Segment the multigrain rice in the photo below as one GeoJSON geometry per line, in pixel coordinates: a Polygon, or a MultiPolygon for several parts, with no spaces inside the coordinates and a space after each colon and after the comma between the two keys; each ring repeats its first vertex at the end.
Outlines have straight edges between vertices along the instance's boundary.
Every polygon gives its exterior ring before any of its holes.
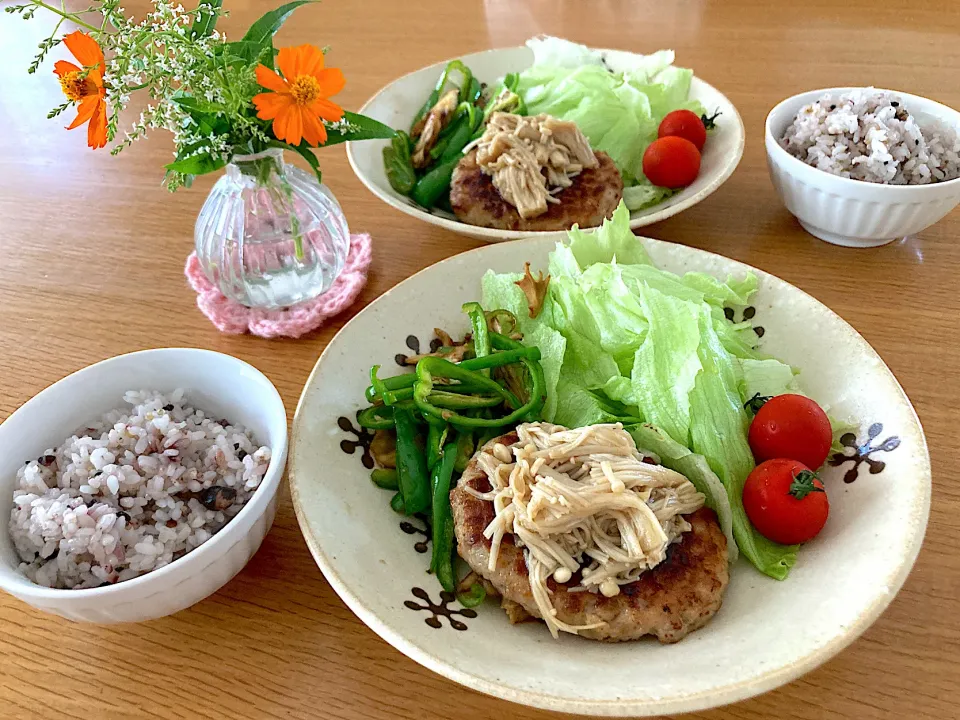
{"type": "Polygon", "coordinates": [[[258,446],[250,431],[193,407],[179,389],[168,396],[154,391],[128,391],[122,399],[133,408],[115,410],[18,469],[9,529],[21,562],[18,570],[39,585],[58,588],[92,588],[130,579],[166,565],[206,542],[237,514],[262,481],[270,460],[270,448],[258,446]]]}
{"type": "Polygon", "coordinates": [[[895,94],[867,87],[836,96],[826,95],[818,101],[803,107],[780,139],[781,146],[791,154],[813,167],[842,177],[869,182],[894,185],[925,184],[960,178],[960,142],[956,130],[936,120],[920,121],[909,112],[908,103],[895,94]]]}

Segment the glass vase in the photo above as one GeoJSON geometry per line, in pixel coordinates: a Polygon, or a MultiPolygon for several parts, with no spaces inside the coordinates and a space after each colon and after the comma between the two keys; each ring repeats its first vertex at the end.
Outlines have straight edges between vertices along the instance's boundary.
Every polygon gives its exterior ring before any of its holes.
{"type": "Polygon", "coordinates": [[[343,269],[350,243],[348,225],[336,197],[315,176],[283,162],[283,150],[271,149],[258,154],[234,157],[212,189],[199,214],[195,227],[195,244],[197,256],[206,275],[227,297],[253,308],[278,309],[314,298],[328,290],[343,269]]]}

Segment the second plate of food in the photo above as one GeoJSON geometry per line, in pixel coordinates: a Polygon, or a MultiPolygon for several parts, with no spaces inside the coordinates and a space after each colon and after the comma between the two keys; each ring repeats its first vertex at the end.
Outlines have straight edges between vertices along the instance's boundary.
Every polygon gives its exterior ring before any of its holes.
{"type": "Polygon", "coordinates": [[[508,700],[565,712],[631,716],[691,711],[738,700],[786,683],[836,654],[875,621],[902,585],[919,551],[929,510],[930,468],[923,432],[908,398],[877,354],[849,325],[813,298],[776,277],[702,250],[632,236],[623,210],[600,232],[488,246],[431,266],[377,299],[332,339],[307,382],[294,419],[289,474],[296,512],[310,550],[333,588],[368,626],[409,657],[458,683],[508,700]],[[746,428],[761,397],[803,393],[828,411],[836,433],[807,459],[824,486],[799,470],[772,501],[796,520],[770,524],[742,490],[755,465],[746,428]],[[787,543],[814,537],[797,548],[762,538],[751,521],[787,543]],[[570,433],[537,420],[582,429],[570,433]]]}
{"type": "Polygon", "coordinates": [[[734,105],[720,92],[685,69],[673,65],[673,51],[661,51],[645,56],[618,50],[594,50],[556,38],[536,38],[523,47],[489,50],[436,64],[399,78],[376,94],[360,111],[406,133],[398,140],[348,144],[348,158],[356,174],[372,193],[394,208],[432,224],[492,242],[563,231],[575,224],[591,228],[611,213],[622,195],[631,210],[630,224],[633,229],[655,223],[695,205],[716,190],[734,171],[742,157],[745,133],[741,119],[734,105]],[[689,136],[693,115],[711,118],[706,139],[691,136],[701,150],[679,142],[656,155],[665,184],[684,186],[671,190],[653,184],[645,178],[644,154],[666,113],[681,109],[692,111],[670,131],[689,136]],[[498,123],[489,123],[494,108],[509,114],[498,123]],[[545,114],[552,118],[545,122],[531,119],[545,114]]]}

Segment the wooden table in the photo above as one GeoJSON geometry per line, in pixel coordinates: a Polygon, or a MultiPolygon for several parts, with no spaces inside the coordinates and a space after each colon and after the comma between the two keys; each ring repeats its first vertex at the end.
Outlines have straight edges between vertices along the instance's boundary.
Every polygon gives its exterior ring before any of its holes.
{"type": "MultiPolygon", "coordinates": [[[[780,99],[803,90],[841,84],[898,87],[959,107],[960,6],[937,2],[904,4],[887,0],[819,0],[782,6],[754,0],[693,0],[417,2],[331,0],[299,11],[278,37],[278,44],[332,44],[330,62],[343,68],[349,81],[340,99],[354,109],[391,78],[439,60],[491,47],[515,45],[541,31],[597,46],[646,51],[672,46],[680,62],[726,93],[742,113],[749,139],[741,166],[729,181],[704,203],[646,231],[651,236],[716,251],[771,272],[811,293],[854,325],[890,364],[911,397],[926,428],[936,478],[927,542],[905,587],[882,618],[856,643],[824,666],[784,688],[733,706],[690,716],[703,719],[956,717],[955,685],[960,678],[960,495],[950,470],[956,459],[956,409],[960,403],[960,294],[960,213],[914,238],[870,251],[829,246],[804,233],[780,204],[767,177],[762,140],[764,114],[780,99]]],[[[193,223],[213,178],[172,196],[160,187],[161,166],[170,156],[169,138],[156,136],[115,158],[85,148],[85,131],[67,132],[44,114],[62,100],[49,63],[34,77],[23,71],[53,21],[40,15],[30,23],[0,15],[0,363],[0,419],[65,374],[113,355],[158,346],[196,346],[229,353],[257,365],[276,383],[291,415],[302,386],[324,345],[353,313],[413,272],[480,243],[416,221],[379,203],[351,174],[342,146],[319,153],[327,181],[339,197],[352,227],[375,237],[375,258],[368,286],[354,310],[305,340],[277,341],[220,335],[197,310],[183,276],[183,262],[193,245],[193,223]]],[[[330,589],[308,553],[285,490],[276,524],[253,561],[218,594],[173,617],[126,627],[79,626],[38,612],[8,596],[0,596],[0,717],[162,718],[491,718],[545,719],[552,714],[513,705],[463,689],[406,659],[363,625],[330,589]]],[[[220,26],[236,38],[272,1],[227,0],[231,15],[220,26]]]]}

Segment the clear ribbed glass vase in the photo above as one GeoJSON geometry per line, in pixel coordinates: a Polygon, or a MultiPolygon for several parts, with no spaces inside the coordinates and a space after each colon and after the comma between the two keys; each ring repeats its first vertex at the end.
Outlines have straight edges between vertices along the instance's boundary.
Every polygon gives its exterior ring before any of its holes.
{"type": "Polygon", "coordinates": [[[195,246],[197,255],[206,275],[227,297],[253,308],[278,309],[314,298],[328,290],[343,269],[350,243],[348,225],[336,198],[315,176],[283,162],[283,150],[271,149],[255,155],[235,156],[227,166],[225,175],[216,182],[200,212],[195,227],[195,246]]]}

